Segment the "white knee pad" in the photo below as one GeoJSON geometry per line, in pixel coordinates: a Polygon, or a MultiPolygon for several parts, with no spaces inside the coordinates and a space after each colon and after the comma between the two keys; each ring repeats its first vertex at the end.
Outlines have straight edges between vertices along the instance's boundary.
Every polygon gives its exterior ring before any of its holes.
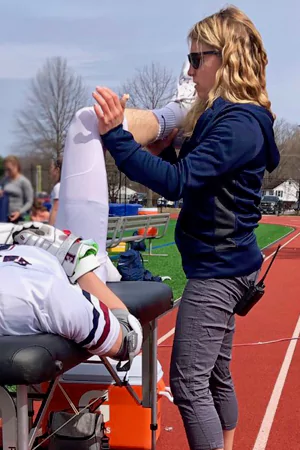
{"type": "Polygon", "coordinates": [[[143,339],[143,334],[141,325],[138,319],[134,316],[124,309],[114,309],[110,311],[118,320],[122,329],[123,337],[123,342],[121,348],[118,353],[113,359],[119,360],[117,367],[117,371],[128,371],[130,368],[134,357],[138,355],[141,350],[143,339]],[[122,366],[121,365],[121,361],[129,361],[122,366]]]}

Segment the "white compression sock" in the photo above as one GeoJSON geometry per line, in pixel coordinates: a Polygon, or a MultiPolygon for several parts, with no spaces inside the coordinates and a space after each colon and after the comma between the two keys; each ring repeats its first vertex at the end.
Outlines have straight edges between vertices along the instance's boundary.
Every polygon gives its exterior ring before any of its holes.
{"type": "Polygon", "coordinates": [[[183,106],[183,104],[179,103],[173,101],[168,104],[162,108],[152,110],[152,112],[156,117],[158,121],[159,125],[159,131],[156,140],[166,138],[171,132],[175,128],[181,128],[182,124],[187,113],[188,109],[183,106]]]}
{"type": "MultiPolygon", "coordinates": [[[[103,149],[98,129],[98,121],[92,106],[82,109],[77,112],[69,128],[66,140],[63,158],[58,212],[55,226],[60,229],[66,229],[86,239],[94,239],[99,246],[98,256],[103,263],[95,272],[103,282],[114,279],[120,279],[119,275],[107,255],[106,248],[108,218],[109,210],[107,176],[103,149]]],[[[124,128],[127,129],[127,122],[124,121],[124,128]]]]}

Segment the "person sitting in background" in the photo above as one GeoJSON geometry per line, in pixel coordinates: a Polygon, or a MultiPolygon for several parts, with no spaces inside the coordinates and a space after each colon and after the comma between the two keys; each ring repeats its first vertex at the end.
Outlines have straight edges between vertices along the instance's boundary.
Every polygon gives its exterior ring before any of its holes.
{"type": "Polygon", "coordinates": [[[5,193],[9,199],[9,205],[8,222],[17,223],[24,220],[24,214],[30,211],[33,204],[34,197],[33,190],[31,183],[21,172],[21,165],[19,159],[15,156],[6,156],[4,160],[5,177],[1,180],[0,185],[3,189],[0,189],[0,197],[5,193]]]}
{"type": "Polygon", "coordinates": [[[43,204],[41,200],[39,199],[35,199],[32,209],[31,213],[30,218],[31,221],[47,223],[49,220],[50,214],[47,209],[43,204]]]}
{"type": "Polygon", "coordinates": [[[54,184],[54,186],[51,193],[51,210],[50,214],[49,223],[50,225],[54,225],[56,220],[57,213],[59,205],[59,199],[60,183],[61,175],[62,161],[62,157],[58,157],[56,160],[52,160],[51,163],[50,170],[50,174],[52,181],[54,184]]]}

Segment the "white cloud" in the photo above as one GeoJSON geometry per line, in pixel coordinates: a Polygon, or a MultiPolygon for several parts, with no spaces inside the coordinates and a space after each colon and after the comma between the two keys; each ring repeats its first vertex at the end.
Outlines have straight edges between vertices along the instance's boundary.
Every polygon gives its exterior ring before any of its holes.
{"type": "Polygon", "coordinates": [[[67,58],[69,65],[75,68],[99,61],[111,59],[110,55],[104,52],[90,53],[77,47],[65,45],[61,46],[57,44],[28,44],[24,45],[20,44],[0,44],[0,59],[1,63],[0,70],[0,78],[21,79],[25,79],[33,77],[43,64],[47,58],[58,56],[67,58]]]}

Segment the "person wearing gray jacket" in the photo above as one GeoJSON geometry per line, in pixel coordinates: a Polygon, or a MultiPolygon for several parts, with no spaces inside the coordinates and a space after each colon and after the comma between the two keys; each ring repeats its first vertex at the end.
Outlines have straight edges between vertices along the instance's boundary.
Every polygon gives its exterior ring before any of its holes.
{"type": "Polygon", "coordinates": [[[14,156],[7,156],[4,160],[5,177],[0,182],[0,196],[6,194],[9,200],[8,213],[8,222],[17,223],[23,220],[23,215],[29,212],[33,204],[34,196],[33,189],[31,183],[21,172],[21,167],[19,159],[14,156]]]}

